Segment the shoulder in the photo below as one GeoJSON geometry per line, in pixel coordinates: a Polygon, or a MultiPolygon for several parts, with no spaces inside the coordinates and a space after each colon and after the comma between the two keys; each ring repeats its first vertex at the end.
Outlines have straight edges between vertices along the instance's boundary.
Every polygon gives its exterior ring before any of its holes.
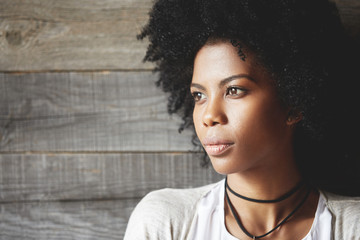
{"type": "Polygon", "coordinates": [[[326,192],[322,192],[322,193],[326,200],[327,206],[332,210],[334,214],[340,215],[346,215],[347,217],[354,216],[354,215],[360,217],[360,197],[352,197],[337,195],[332,193],[326,192]]]}
{"type": "Polygon", "coordinates": [[[195,206],[193,204],[197,202],[204,195],[213,188],[217,183],[196,188],[182,189],[174,189],[168,188],[154,191],[147,194],[141,202],[144,204],[154,204],[158,205],[160,201],[162,207],[169,206],[173,208],[178,208],[182,209],[185,207],[187,208],[195,206]]]}
{"type": "Polygon", "coordinates": [[[130,218],[125,235],[125,239],[184,239],[186,236],[190,228],[192,220],[196,212],[197,204],[203,196],[207,194],[216,184],[211,184],[199,188],[185,189],[164,189],[151,192],[144,197],[135,208],[130,218]]]}
{"type": "Polygon", "coordinates": [[[167,219],[171,218],[173,220],[180,219],[184,219],[189,213],[191,214],[195,209],[199,200],[215,185],[212,184],[198,188],[184,189],[170,189],[170,188],[158,190],[151,192],[144,197],[136,207],[135,211],[140,211],[141,215],[147,214],[158,217],[162,219],[167,219]]]}
{"type": "Polygon", "coordinates": [[[338,195],[327,192],[321,192],[326,200],[326,204],[332,214],[333,218],[333,225],[334,233],[338,238],[335,239],[353,239],[353,236],[360,237],[360,229],[358,225],[360,221],[360,197],[350,197],[338,195]],[[347,234],[352,234],[348,236],[347,234]]]}

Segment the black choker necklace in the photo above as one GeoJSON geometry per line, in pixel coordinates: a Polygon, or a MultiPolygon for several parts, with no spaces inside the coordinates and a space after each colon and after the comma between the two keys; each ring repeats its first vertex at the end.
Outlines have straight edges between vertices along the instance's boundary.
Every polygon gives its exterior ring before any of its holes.
{"type": "MultiPolygon", "coordinates": [[[[305,203],[311,191],[311,189],[309,188],[303,199],[301,201],[281,222],[272,229],[266,233],[262,235],[256,236],[249,233],[242,224],[230,200],[227,192],[225,187],[225,194],[227,202],[234,217],[238,225],[243,232],[249,237],[253,239],[259,239],[264,237],[268,235],[277,229],[283,224],[292,216],[293,216],[296,211],[305,203]]],[[[225,181],[225,185],[227,185],[226,180],[225,181]]]]}
{"type": "Polygon", "coordinates": [[[296,186],[286,193],[280,197],[276,199],[270,200],[261,200],[257,199],[249,198],[245,196],[241,195],[230,188],[230,187],[227,183],[227,176],[225,179],[225,185],[228,190],[233,194],[236,196],[245,200],[260,203],[274,203],[282,201],[289,197],[299,190],[304,183],[303,181],[299,182],[296,186]]]}

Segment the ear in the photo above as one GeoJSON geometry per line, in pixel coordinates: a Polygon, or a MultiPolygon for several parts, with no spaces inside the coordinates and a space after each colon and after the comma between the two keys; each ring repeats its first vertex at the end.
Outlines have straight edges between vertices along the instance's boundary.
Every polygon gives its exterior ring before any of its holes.
{"type": "Polygon", "coordinates": [[[286,123],[289,126],[291,126],[301,121],[303,117],[302,113],[298,110],[290,109],[288,113],[288,117],[286,123]]]}

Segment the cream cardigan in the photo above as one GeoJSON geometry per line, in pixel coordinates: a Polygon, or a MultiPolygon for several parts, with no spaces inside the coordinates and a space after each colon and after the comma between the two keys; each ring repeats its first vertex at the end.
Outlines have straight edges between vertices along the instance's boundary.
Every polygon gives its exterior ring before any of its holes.
{"type": "MultiPolygon", "coordinates": [[[[214,183],[203,187],[190,189],[164,189],[155,191],[150,193],[143,198],[137,206],[130,217],[126,231],[124,240],[190,240],[188,236],[192,236],[193,226],[193,220],[197,210],[198,203],[203,196],[214,187],[214,183]]],[[[332,214],[332,227],[334,240],[360,240],[360,198],[345,197],[325,192],[321,192],[325,199],[327,206],[332,214]]]]}

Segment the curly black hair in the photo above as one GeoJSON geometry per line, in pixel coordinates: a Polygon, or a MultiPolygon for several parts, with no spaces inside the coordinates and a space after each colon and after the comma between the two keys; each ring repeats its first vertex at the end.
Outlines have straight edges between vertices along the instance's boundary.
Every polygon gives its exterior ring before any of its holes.
{"type": "Polygon", "coordinates": [[[279,98],[296,113],[301,113],[303,117],[296,129],[294,144],[294,149],[297,163],[305,179],[316,187],[335,192],[354,195],[354,183],[358,187],[359,153],[351,136],[359,133],[357,118],[354,110],[355,104],[358,99],[356,92],[352,92],[356,80],[354,74],[355,62],[349,61],[355,50],[341,23],[335,4],[324,0],[157,0],[151,10],[149,22],[138,36],[139,39],[148,38],[150,42],[144,60],[157,63],[155,71],[159,72],[159,79],[157,83],[165,92],[169,93],[168,104],[168,113],[178,113],[184,120],[179,129],[193,128],[192,116],[193,104],[189,89],[192,77],[194,59],[200,48],[206,44],[209,39],[227,39],[238,49],[240,58],[246,61],[242,48],[246,47],[255,53],[257,59],[272,75],[276,82],[279,98]]]}

